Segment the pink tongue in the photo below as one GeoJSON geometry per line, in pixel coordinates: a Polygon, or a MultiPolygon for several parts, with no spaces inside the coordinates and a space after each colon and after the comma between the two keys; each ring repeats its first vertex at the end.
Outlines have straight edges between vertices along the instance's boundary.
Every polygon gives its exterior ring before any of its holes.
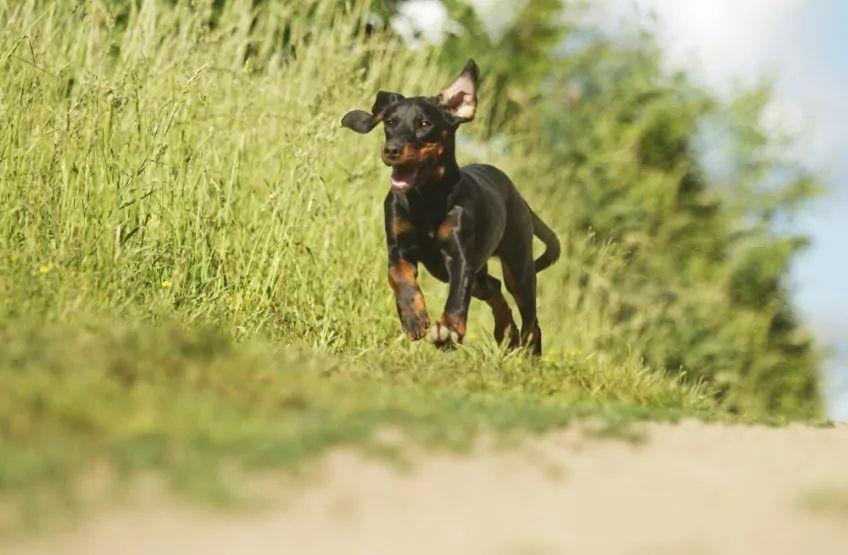
{"type": "Polygon", "coordinates": [[[410,171],[402,171],[400,168],[394,167],[391,176],[391,184],[393,188],[400,189],[405,189],[411,186],[416,172],[414,170],[410,171]]]}

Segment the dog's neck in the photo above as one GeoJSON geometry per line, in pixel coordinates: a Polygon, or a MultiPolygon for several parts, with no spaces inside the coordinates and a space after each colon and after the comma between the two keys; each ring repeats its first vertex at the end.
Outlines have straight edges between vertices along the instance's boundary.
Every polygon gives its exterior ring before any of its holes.
{"type": "Polygon", "coordinates": [[[455,137],[452,132],[443,142],[443,152],[434,170],[428,178],[419,183],[412,190],[394,193],[402,205],[409,211],[411,215],[428,216],[440,219],[447,211],[453,194],[461,178],[460,169],[455,157],[455,137]]]}

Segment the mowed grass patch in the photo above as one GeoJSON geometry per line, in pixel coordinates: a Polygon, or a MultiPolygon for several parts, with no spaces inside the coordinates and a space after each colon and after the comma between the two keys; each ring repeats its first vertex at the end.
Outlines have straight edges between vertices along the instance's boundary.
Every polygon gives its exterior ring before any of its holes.
{"type": "Polygon", "coordinates": [[[672,419],[684,414],[708,413],[713,407],[705,392],[644,368],[609,365],[580,355],[540,361],[521,353],[508,354],[493,347],[463,349],[447,355],[418,345],[395,344],[379,355],[356,361],[322,353],[303,345],[273,345],[256,341],[236,342],[229,336],[207,328],[149,327],[98,320],[67,326],[20,321],[3,323],[0,334],[4,347],[0,368],[0,492],[28,491],[36,485],[68,487],[103,462],[123,476],[144,468],[164,471],[178,489],[211,498],[223,492],[223,468],[255,469],[294,468],[335,445],[376,446],[374,431],[389,428],[400,430],[409,441],[433,447],[466,448],[482,433],[500,437],[563,426],[576,417],[592,415],[611,425],[636,419],[672,419]]]}

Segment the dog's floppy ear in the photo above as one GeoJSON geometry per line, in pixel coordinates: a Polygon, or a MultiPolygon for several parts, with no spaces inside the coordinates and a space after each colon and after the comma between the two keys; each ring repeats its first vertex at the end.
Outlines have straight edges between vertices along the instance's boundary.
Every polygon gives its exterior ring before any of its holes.
{"type": "Polygon", "coordinates": [[[362,134],[365,134],[371,131],[376,125],[378,121],[372,114],[363,110],[354,110],[349,112],[341,119],[341,125],[362,134]]]}
{"type": "Polygon", "coordinates": [[[342,126],[349,128],[359,133],[364,134],[370,132],[382,119],[387,107],[405,98],[401,94],[383,91],[378,91],[375,102],[370,113],[363,110],[354,110],[349,112],[343,117],[341,122],[342,126]]]}
{"type": "Polygon", "coordinates": [[[473,120],[476,112],[477,100],[478,67],[472,58],[456,79],[447,87],[439,93],[438,98],[439,103],[448,115],[454,118],[456,123],[463,123],[473,120]]]}

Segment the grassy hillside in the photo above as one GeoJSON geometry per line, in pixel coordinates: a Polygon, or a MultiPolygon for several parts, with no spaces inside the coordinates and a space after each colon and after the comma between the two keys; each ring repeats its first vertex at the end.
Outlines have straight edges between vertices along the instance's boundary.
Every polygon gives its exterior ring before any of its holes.
{"type": "MultiPolygon", "coordinates": [[[[373,430],[390,424],[423,441],[460,446],[480,431],[530,431],[560,425],[577,416],[596,415],[608,421],[725,413],[712,387],[684,377],[699,368],[649,366],[647,344],[657,348],[678,340],[662,322],[621,318],[633,305],[616,283],[631,262],[628,249],[574,225],[569,197],[550,188],[569,186],[567,165],[550,174],[555,159],[519,148],[503,152],[489,143],[465,141],[461,157],[496,162],[519,178],[518,187],[564,240],[563,260],[540,276],[540,317],[548,350],[542,361],[499,350],[489,335],[493,323],[485,305],[474,301],[466,347],[448,354],[402,338],[387,281],[381,211],[389,180],[378,159],[379,133],[362,139],[339,128],[339,117],[351,108],[369,106],[378,88],[413,94],[434,93],[447,78],[430,52],[410,52],[386,35],[366,32],[364,9],[325,1],[269,4],[253,10],[249,1],[197,9],[183,2],[22,2],[0,3],[0,96],[0,346],[0,491],[22,490],[39,483],[64,483],[98,460],[123,469],[166,468],[181,486],[207,491],[224,465],[267,467],[298,462],[330,445],[347,442],[369,443],[373,430]]],[[[748,417],[815,415],[817,396],[767,411],[753,402],[748,417]]],[[[434,313],[444,299],[444,287],[425,278],[423,288],[434,313]]],[[[652,296],[646,295],[635,306],[648,310],[652,296]]]]}

